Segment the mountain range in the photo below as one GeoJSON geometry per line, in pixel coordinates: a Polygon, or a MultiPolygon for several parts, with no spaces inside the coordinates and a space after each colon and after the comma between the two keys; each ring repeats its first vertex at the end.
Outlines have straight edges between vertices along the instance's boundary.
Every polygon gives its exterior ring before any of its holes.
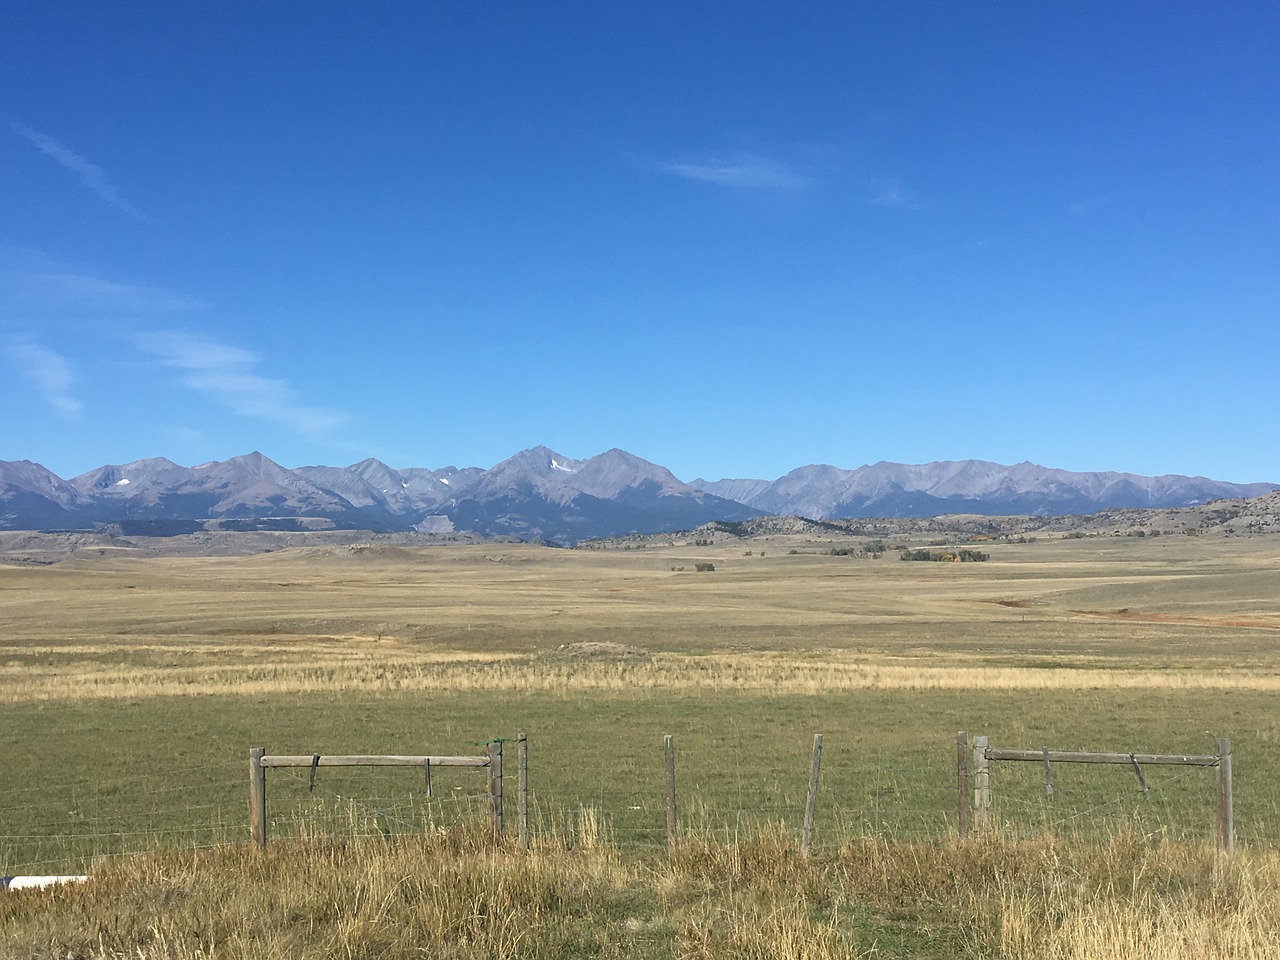
{"type": "Polygon", "coordinates": [[[1237,484],[1197,477],[1072,472],[1023,463],[1011,466],[973,460],[907,465],[883,462],[850,470],[827,465],[803,466],[776,480],[738,479],[680,481],[668,469],[617,449],[578,461],[541,446],[519,452],[491,468],[394,469],[373,458],[345,467],[311,466],[287,469],[258,452],[186,468],[161,457],[103,466],[66,481],[31,461],[0,461],[0,529],[93,529],[112,526],[127,534],[174,534],[206,529],[359,529],[440,533],[459,531],[562,543],[627,534],[687,530],[713,520],[738,521],[766,515],[791,515],[819,519],[855,517],[924,517],[951,514],[1050,516],[1132,507],[1185,507],[1216,499],[1256,497],[1280,488],[1272,483],[1237,484]]]}

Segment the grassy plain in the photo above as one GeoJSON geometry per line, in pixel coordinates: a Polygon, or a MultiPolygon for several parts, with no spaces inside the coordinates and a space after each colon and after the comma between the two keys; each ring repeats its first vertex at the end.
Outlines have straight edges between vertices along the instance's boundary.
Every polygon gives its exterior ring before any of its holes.
{"type": "MultiPolygon", "coordinates": [[[[6,705],[0,872],[125,871],[124,893],[57,894],[29,911],[0,910],[0,940],[15,957],[81,908],[83,923],[133,924],[119,898],[148,889],[148,873],[187,877],[180,900],[202,901],[200,871],[284,870],[243,860],[246,749],[261,744],[271,752],[476,753],[475,742],[529,732],[536,819],[546,850],[523,856],[507,881],[570,912],[560,917],[545,902],[536,925],[559,933],[475,942],[471,955],[784,955],[730,939],[747,921],[814,945],[812,956],[881,955],[1090,956],[1050,945],[1026,918],[1050,912],[1091,931],[1126,920],[1125,904],[1157,911],[1182,901],[1252,903],[1245,926],[1275,913],[1280,769],[1280,543],[1274,538],[1098,537],[984,545],[989,563],[951,564],[829,556],[832,543],[787,539],[578,552],[520,545],[404,549],[385,545],[300,548],[243,557],[139,558],[122,549],[48,566],[0,566],[0,693],[6,705]],[[1148,768],[1149,800],[1124,768],[1058,768],[1051,800],[1036,765],[998,767],[992,779],[1004,840],[996,852],[950,838],[955,810],[954,737],[963,728],[1002,746],[1210,753],[1215,735],[1233,738],[1240,865],[1224,874],[1203,851],[1212,827],[1213,773],[1179,768],[1148,768]],[[692,839],[683,860],[665,858],[661,734],[676,735],[683,826],[692,839]],[[795,851],[813,732],[826,737],[816,858],[804,862],[795,851]],[[1096,872],[1115,859],[1160,879],[1105,900],[1083,898],[1096,872]],[[1054,869],[1003,888],[989,879],[1021,858],[1054,869]],[[975,876],[947,888],[915,874],[928,863],[944,877],[975,876]],[[853,863],[897,886],[851,879],[853,863]],[[104,856],[164,848],[110,867],[104,856]]],[[[502,857],[472,837],[484,781],[476,772],[438,772],[431,801],[412,773],[320,770],[314,793],[303,775],[271,772],[272,833],[319,878],[325,859],[353,858],[369,878],[367,897],[400,911],[405,863],[370,852],[389,842],[422,873],[455,843],[474,866],[502,857]]],[[[278,955],[322,954],[345,916],[279,921],[278,955]]],[[[191,930],[166,954],[155,934],[122,939],[119,953],[196,956],[191,930]]],[[[228,955],[265,955],[265,940],[230,949],[237,921],[225,917],[223,936],[191,920],[228,955]]],[[[304,894],[272,879],[280,903],[304,894]]]]}

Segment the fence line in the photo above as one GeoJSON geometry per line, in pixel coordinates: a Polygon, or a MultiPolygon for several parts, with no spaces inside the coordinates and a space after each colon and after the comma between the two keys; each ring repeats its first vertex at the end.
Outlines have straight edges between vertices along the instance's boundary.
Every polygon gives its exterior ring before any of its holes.
{"type": "MultiPolygon", "coordinates": [[[[977,808],[957,801],[974,789],[978,771],[974,750],[956,751],[955,786],[949,784],[944,752],[935,753],[922,777],[918,752],[872,743],[858,746],[850,763],[845,744],[816,742],[807,771],[799,749],[783,751],[796,765],[766,769],[753,756],[753,739],[736,731],[722,744],[699,736],[681,760],[678,804],[675,795],[676,737],[668,734],[647,765],[629,760],[624,770],[603,756],[599,781],[571,784],[552,802],[539,804],[529,785],[528,738],[515,738],[522,757],[515,770],[468,783],[466,769],[491,769],[490,765],[451,766],[425,754],[390,755],[400,767],[431,761],[401,789],[395,767],[363,771],[350,762],[370,755],[262,754],[271,772],[273,813],[263,828],[305,836],[309,826],[331,836],[385,836],[453,828],[492,813],[506,786],[525,812],[508,827],[520,845],[550,831],[610,840],[624,846],[650,850],[698,836],[740,837],[760,828],[793,831],[801,849],[830,850],[851,837],[873,835],[893,840],[977,829],[977,808]],[[425,772],[446,774],[435,778],[427,797],[425,772]],[[829,748],[827,765],[816,759],[829,748]]],[[[244,761],[216,760],[181,765],[175,784],[166,769],[99,782],[86,777],[47,791],[51,799],[35,800],[36,786],[8,791],[12,803],[0,805],[0,853],[0,866],[9,874],[48,864],[83,864],[103,857],[140,853],[166,845],[204,847],[245,837],[243,780],[225,775],[244,761]],[[53,814],[64,802],[72,813],[60,819],[53,814]]],[[[1192,779],[1206,766],[1220,768],[1229,744],[1213,755],[1113,753],[1096,762],[1116,767],[1146,764],[1145,796],[1131,773],[1121,795],[1106,796],[1115,784],[1071,772],[1073,751],[1047,751],[1051,769],[1034,797],[1046,754],[1044,748],[1015,751],[984,747],[990,792],[994,766],[1035,767],[1033,778],[1000,779],[987,816],[996,808],[1027,824],[1018,833],[1057,831],[1074,825],[1128,825],[1147,838],[1192,839],[1214,821],[1212,795],[1195,796],[1192,779]]],[[[1238,839],[1249,844],[1280,841],[1280,812],[1255,799],[1238,839]]],[[[1219,845],[1237,840],[1233,815],[1227,832],[1215,826],[1219,845]]],[[[1221,774],[1217,799],[1228,793],[1221,774]]]]}

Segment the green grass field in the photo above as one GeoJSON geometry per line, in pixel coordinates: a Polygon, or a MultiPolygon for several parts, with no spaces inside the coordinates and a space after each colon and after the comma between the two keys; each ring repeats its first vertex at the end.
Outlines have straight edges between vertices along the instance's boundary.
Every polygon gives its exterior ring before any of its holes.
{"type": "MultiPolygon", "coordinates": [[[[728,847],[765,836],[785,851],[799,833],[813,733],[825,735],[816,849],[829,865],[870,844],[954,843],[956,730],[987,734],[996,746],[1211,754],[1214,736],[1230,736],[1234,746],[1236,827],[1242,850],[1271,851],[1280,839],[1280,724],[1273,704],[1280,685],[1280,543],[1168,536],[1156,539],[1099,538],[985,545],[989,563],[945,564],[828,556],[830,544],[792,540],[586,552],[513,545],[427,549],[322,547],[248,557],[147,559],[115,554],[45,567],[0,567],[6,784],[0,787],[0,866],[6,874],[120,870],[121,855],[228,857],[247,837],[247,749],[258,744],[272,753],[478,753],[477,741],[529,733],[535,829],[560,843],[615,850],[628,871],[665,853],[662,735],[674,734],[685,836],[728,847]]],[[[1210,850],[1215,794],[1212,770],[1146,768],[1149,799],[1126,767],[1058,767],[1050,800],[1038,764],[1001,764],[992,772],[996,817],[1006,844],[1040,843],[1047,834],[1098,847],[1124,840],[1155,852],[1172,843],[1210,850]]],[[[269,772],[269,809],[276,846],[298,837],[405,842],[477,827],[483,817],[484,773],[436,770],[429,801],[418,770],[320,770],[312,793],[304,770],[269,772]]],[[[919,906],[893,930],[906,955],[954,955],[952,932],[929,954],[919,906]]],[[[664,900],[645,877],[621,884],[659,913],[664,900]]],[[[687,936],[668,930],[657,949],[695,955],[687,936]]],[[[13,944],[32,928],[9,918],[13,944]]]]}

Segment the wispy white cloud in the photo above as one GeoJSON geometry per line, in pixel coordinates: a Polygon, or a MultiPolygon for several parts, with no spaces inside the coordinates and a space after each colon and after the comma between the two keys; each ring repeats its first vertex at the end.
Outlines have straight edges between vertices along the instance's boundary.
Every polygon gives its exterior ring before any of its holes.
{"type": "Polygon", "coordinates": [[[1115,190],[1094,195],[1072,205],[1068,209],[1070,214],[1077,216],[1090,213],[1098,209],[1110,206],[1121,200],[1133,190],[1115,190]]]}
{"type": "Polygon", "coordinates": [[[728,158],[718,157],[671,160],[658,164],[659,171],[670,175],[701,182],[733,187],[764,189],[799,189],[810,185],[809,179],[799,174],[786,164],[753,154],[738,154],[728,158]]]}
{"type": "Polygon", "coordinates": [[[873,195],[865,201],[871,205],[909,210],[920,210],[920,203],[904,187],[896,178],[873,185],[873,195]]]}
{"type": "Polygon", "coordinates": [[[897,267],[901,269],[911,268],[919,264],[961,254],[973,254],[994,243],[993,238],[988,237],[975,240],[956,246],[942,247],[900,256],[894,262],[897,267]]]}
{"type": "Polygon", "coordinates": [[[13,274],[11,276],[18,293],[23,300],[40,307],[53,308],[70,306],[109,312],[145,313],[150,312],[207,309],[211,304],[156,286],[143,283],[122,283],[91,275],[62,271],[54,269],[13,274]]]}
{"type": "Polygon", "coordinates": [[[258,355],[238,347],[221,344],[178,331],[161,331],[139,334],[134,338],[136,343],[145,350],[161,359],[168,366],[189,370],[214,370],[246,368],[258,364],[261,359],[258,355]]]}
{"type": "Polygon", "coordinates": [[[149,217],[122,197],[118,189],[103,170],[82,156],[74,152],[53,138],[20,123],[10,122],[11,129],[27,140],[40,151],[80,177],[82,183],[97,194],[104,201],[137,220],[146,221],[149,217]]]}
{"type": "Polygon", "coordinates": [[[22,375],[34,385],[44,400],[66,418],[75,418],[82,412],[82,404],[72,393],[75,375],[70,363],[64,356],[40,344],[29,341],[20,341],[10,344],[8,352],[21,368],[22,375]]]}
{"type": "Polygon", "coordinates": [[[181,371],[180,383],[187,388],[206,395],[238,415],[253,417],[282,425],[310,437],[323,436],[349,419],[340,411],[300,404],[300,392],[286,380],[268,377],[256,372],[262,357],[235,346],[218,343],[184,333],[168,331],[145,334],[135,337],[136,344],[168,367],[181,371]]]}
{"type": "Polygon", "coordinates": [[[192,296],[149,282],[110,280],[79,264],[69,264],[51,257],[38,250],[0,243],[0,325],[6,314],[46,318],[139,316],[208,309],[212,304],[192,296]]]}

